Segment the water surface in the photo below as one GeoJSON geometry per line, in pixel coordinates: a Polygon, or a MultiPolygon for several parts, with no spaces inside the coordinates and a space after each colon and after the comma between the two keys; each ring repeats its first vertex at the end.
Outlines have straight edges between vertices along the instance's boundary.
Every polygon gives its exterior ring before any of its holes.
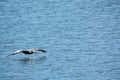
{"type": "Polygon", "coordinates": [[[120,80],[120,45],[119,47],[120,41],[120,2],[117,0],[99,0],[101,1],[95,0],[28,0],[24,1],[18,0],[0,0],[0,58],[1,56],[0,63],[0,80],[120,80]],[[25,49],[36,48],[38,47],[44,49],[48,52],[44,54],[28,55],[20,54],[3,59],[1,58],[15,51],[21,49],[25,49]]]}

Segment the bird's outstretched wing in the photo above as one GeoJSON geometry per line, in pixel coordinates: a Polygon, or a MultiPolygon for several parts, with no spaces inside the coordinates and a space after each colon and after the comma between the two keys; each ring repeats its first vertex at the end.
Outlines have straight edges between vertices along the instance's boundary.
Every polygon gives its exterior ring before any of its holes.
{"type": "Polygon", "coordinates": [[[14,55],[15,55],[22,52],[24,50],[20,50],[13,52],[13,53],[6,56],[7,57],[14,55]]]}
{"type": "Polygon", "coordinates": [[[30,50],[39,51],[40,51],[44,53],[47,52],[45,50],[38,48],[35,48],[30,50]]]}

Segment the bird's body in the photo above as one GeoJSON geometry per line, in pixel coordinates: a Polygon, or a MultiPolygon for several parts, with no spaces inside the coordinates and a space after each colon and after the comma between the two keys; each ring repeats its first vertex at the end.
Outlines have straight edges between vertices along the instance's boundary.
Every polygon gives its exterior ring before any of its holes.
{"type": "Polygon", "coordinates": [[[47,51],[37,48],[35,49],[24,50],[20,50],[13,52],[13,53],[6,56],[7,57],[12,56],[10,55],[15,55],[19,53],[29,54],[27,55],[32,54],[37,52],[35,51],[40,51],[44,53],[47,51]]]}
{"type": "Polygon", "coordinates": [[[35,51],[29,50],[30,51],[26,50],[23,50],[22,53],[27,54],[33,54],[34,52],[35,51]]]}

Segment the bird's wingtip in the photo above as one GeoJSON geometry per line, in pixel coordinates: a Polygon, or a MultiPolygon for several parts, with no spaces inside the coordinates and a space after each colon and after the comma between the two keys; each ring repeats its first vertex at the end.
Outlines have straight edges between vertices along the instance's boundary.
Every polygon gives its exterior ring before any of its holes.
{"type": "Polygon", "coordinates": [[[46,53],[46,51],[44,50],[40,50],[44,53],[46,53]]]}

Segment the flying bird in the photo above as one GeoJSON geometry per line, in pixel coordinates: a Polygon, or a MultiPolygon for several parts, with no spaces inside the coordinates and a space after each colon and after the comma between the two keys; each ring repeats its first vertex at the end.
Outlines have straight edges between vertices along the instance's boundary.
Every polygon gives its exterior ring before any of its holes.
{"type": "Polygon", "coordinates": [[[21,53],[28,54],[29,55],[35,53],[37,53],[37,51],[40,51],[44,53],[47,52],[45,50],[37,48],[33,49],[25,50],[18,50],[14,52],[13,53],[6,56],[7,57],[21,53]]]}

